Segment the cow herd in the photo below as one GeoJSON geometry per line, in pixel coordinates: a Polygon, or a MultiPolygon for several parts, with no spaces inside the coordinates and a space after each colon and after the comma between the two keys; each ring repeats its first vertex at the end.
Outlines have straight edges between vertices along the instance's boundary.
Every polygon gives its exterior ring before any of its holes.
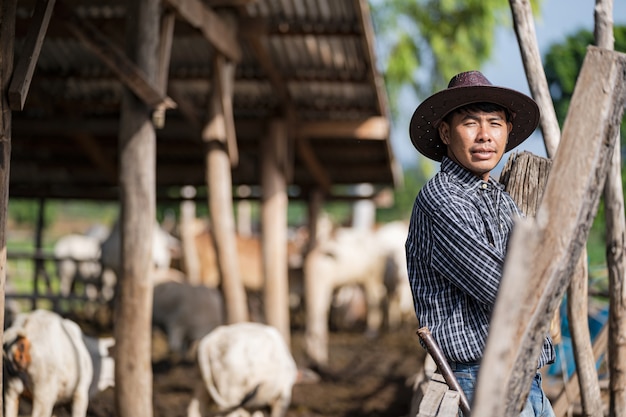
{"type": "MultiPolygon", "coordinates": [[[[261,415],[258,409],[269,408],[272,417],[284,416],[290,404],[292,386],[302,380],[303,371],[298,369],[287,345],[277,329],[252,319],[249,323],[226,324],[224,302],[220,287],[214,249],[206,229],[199,229],[195,242],[200,268],[200,283],[190,283],[172,260],[181,252],[180,241],[155,224],[153,255],[155,276],[152,318],[153,326],[165,334],[171,360],[193,358],[201,376],[188,409],[188,417],[207,415],[208,407],[216,407],[219,415],[261,415]]],[[[344,323],[362,321],[369,336],[376,336],[386,323],[389,327],[397,326],[404,320],[414,318],[411,294],[406,273],[404,243],[408,229],[406,223],[398,221],[381,225],[370,230],[347,227],[319,227],[314,246],[310,247],[302,240],[288,242],[290,299],[292,309],[303,303],[305,316],[305,349],[311,365],[325,365],[328,361],[328,334],[332,312],[343,311],[344,323]]],[[[18,314],[4,334],[5,416],[17,417],[19,397],[32,398],[32,416],[49,417],[57,404],[71,403],[73,417],[85,416],[90,396],[114,385],[114,341],[110,338],[96,338],[85,335],[77,324],[50,311],[36,310],[18,314]]],[[[115,281],[119,273],[120,235],[116,224],[107,235],[73,235],[58,240],[55,250],[62,294],[69,295],[77,279],[93,284],[91,296],[110,301],[114,297],[115,281]]],[[[249,292],[262,290],[261,246],[259,238],[237,236],[243,283],[249,292]]]]}

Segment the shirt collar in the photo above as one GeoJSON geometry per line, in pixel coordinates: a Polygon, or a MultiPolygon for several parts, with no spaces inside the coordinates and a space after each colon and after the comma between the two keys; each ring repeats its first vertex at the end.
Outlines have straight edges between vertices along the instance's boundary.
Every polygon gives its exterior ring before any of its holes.
{"type": "Polygon", "coordinates": [[[497,181],[490,175],[488,181],[484,181],[463,167],[459,165],[447,156],[444,156],[441,163],[441,171],[453,177],[461,184],[470,188],[482,187],[482,184],[487,184],[502,190],[505,189],[503,185],[497,181]]]}

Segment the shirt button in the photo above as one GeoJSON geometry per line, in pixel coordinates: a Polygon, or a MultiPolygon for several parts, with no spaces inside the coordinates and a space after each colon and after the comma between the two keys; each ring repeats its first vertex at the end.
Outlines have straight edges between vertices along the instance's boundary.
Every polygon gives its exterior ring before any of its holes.
{"type": "Polygon", "coordinates": [[[484,182],[481,186],[482,189],[487,189],[488,185],[485,183],[484,182]]]}

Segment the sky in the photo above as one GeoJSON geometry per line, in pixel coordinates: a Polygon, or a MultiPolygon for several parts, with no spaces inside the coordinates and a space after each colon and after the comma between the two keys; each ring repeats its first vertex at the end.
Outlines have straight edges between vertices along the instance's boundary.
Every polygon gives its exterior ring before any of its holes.
{"type": "MultiPolygon", "coordinates": [[[[595,0],[543,0],[541,15],[535,19],[535,29],[540,51],[542,58],[552,44],[563,42],[565,38],[581,29],[593,30],[595,0]]],[[[499,29],[496,33],[496,39],[491,60],[480,70],[493,84],[515,89],[529,95],[530,93],[514,29],[513,26],[499,29]]],[[[408,127],[412,113],[420,102],[409,94],[405,94],[401,99],[406,103],[399,107],[406,109],[392,129],[392,144],[396,158],[405,167],[415,165],[418,160],[418,153],[412,145],[408,135],[408,127]]],[[[540,156],[546,157],[545,148],[541,134],[537,130],[532,136],[514,150],[517,151],[528,151],[540,156]]],[[[626,0],[614,0],[613,11],[614,24],[626,25],[626,0]]],[[[504,154],[501,164],[508,159],[508,154],[504,154]]]]}

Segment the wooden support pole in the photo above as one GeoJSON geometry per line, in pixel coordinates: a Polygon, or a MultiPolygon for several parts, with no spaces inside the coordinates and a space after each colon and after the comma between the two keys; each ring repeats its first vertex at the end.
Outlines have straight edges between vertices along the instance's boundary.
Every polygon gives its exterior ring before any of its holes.
{"type": "MultiPolygon", "coordinates": [[[[568,311],[569,323],[575,361],[580,385],[579,389],[584,415],[590,417],[604,417],[603,401],[597,374],[596,365],[592,347],[588,321],[588,280],[587,257],[581,255],[568,290],[568,311]]],[[[582,251],[586,256],[586,250],[582,251]]]]}
{"type": "Polygon", "coordinates": [[[261,211],[262,223],[262,252],[265,295],[265,311],[267,323],[279,329],[289,347],[290,343],[290,324],[289,320],[287,242],[287,207],[288,203],[286,178],[283,168],[286,164],[287,136],[287,126],[284,121],[274,120],[270,122],[268,135],[261,140],[261,183],[263,191],[261,211]]]}
{"type": "MultiPolygon", "coordinates": [[[[626,220],[624,214],[624,197],[622,187],[622,170],[620,134],[619,127],[615,133],[617,137],[604,189],[605,216],[606,222],[606,257],[609,280],[609,366],[610,380],[609,384],[610,398],[609,415],[613,417],[626,417],[626,274],[626,220]]],[[[596,0],[594,33],[596,45],[609,50],[614,50],[613,23],[613,0],[596,0]]]]}
{"type": "MultiPolygon", "coordinates": [[[[119,140],[120,158],[120,190],[121,212],[120,228],[121,244],[121,273],[118,277],[118,297],[115,310],[114,333],[116,342],[115,357],[115,395],[116,415],[122,417],[153,417],[152,401],[151,318],[153,291],[152,241],[156,214],[156,134],[151,119],[152,108],[130,89],[125,89],[122,100],[119,140]]],[[[160,0],[138,0],[128,3],[126,46],[129,61],[134,63],[138,69],[146,75],[147,81],[154,84],[157,74],[157,52],[159,40],[160,0]]]]}
{"type": "Polygon", "coordinates": [[[18,111],[22,111],[29,89],[30,85],[49,23],[55,4],[55,0],[40,0],[36,2],[35,7],[26,38],[23,45],[20,57],[15,69],[9,90],[9,99],[12,110],[18,111]]]}
{"type": "Polygon", "coordinates": [[[535,33],[534,22],[531,6],[529,0],[510,0],[514,24],[522,59],[532,96],[538,104],[541,110],[540,127],[544,137],[544,141],[548,157],[553,158],[559,145],[560,137],[559,125],[547,82],[535,33]]]}
{"type": "Polygon", "coordinates": [[[215,248],[218,262],[222,276],[222,285],[226,303],[227,319],[229,323],[248,321],[249,315],[245,290],[241,279],[235,235],[236,231],[233,206],[231,162],[229,155],[227,118],[223,106],[223,93],[225,89],[219,84],[223,81],[222,73],[219,69],[221,65],[226,65],[226,60],[216,57],[212,91],[209,100],[209,106],[205,128],[202,133],[202,140],[207,143],[206,165],[207,169],[207,182],[209,190],[208,201],[212,232],[215,240],[215,248]]]}
{"type": "Polygon", "coordinates": [[[593,217],[596,211],[615,139],[614,134],[620,123],[626,98],[626,55],[589,46],[575,90],[563,133],[563,146],[559,146],[542,201],[535,220],[518,221],[515,226],[504,268],[504,273],[494,311],[473,405],[473,413],[486,417],[498,417],[518,414],[527,395],[551,316],[564,293],[587,238],[593,217]]]}
{"type": "MultiPolygon", "coordinates": [[[[13,64],[17,0],[5,0],[0,3],[0,51],[0,303],[5,306],[5,291],[7,268],[7,224],[9,189],[11,150],[12,114],[8,100],[8,90],[13,70],[13,64]]],[[[4,314],[5,309],[0,310],[0,340],[2,339],[5,319],[4,314]]],[[[4,378],[0,378],[0,392],[4,392],[3,383],[4,378]]],[[[3,399],[0,395],[0,410],[4,410],[3,399]]],[[[0,368],[0,377],[3,371],[0,368]]]]}

